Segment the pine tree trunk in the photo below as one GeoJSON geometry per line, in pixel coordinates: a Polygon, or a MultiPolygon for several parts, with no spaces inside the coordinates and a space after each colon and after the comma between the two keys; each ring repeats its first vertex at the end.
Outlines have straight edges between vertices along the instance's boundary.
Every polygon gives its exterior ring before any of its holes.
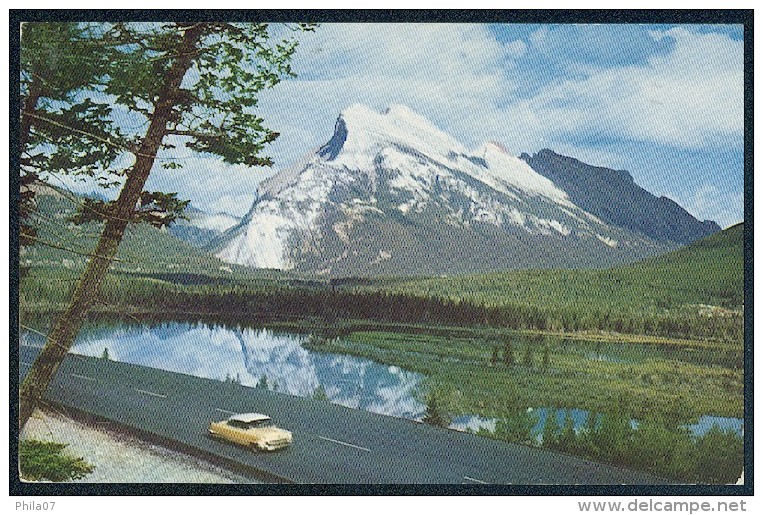
{"type": "Polygon", "coordinates": [[[23,104],[20,123],[20,134],[19,138],[20,152],[22,155],[29,140],[32,123],[32,117],[30,114],[36,113],[36,107],[41,95],[41,90],[38,83],[38,79],[34,78],[29,87],[29,93],[23,104]]]}
{"type": "Polygon", "coordinates": [[[180,85],[195,56],[197,43],[203,31],[203,24],[194,24],[185,28],[177,53],[178,57],[167,71],[164,84],[157,98],[146,135],[138,149],[136,161],[107,220],[98,244],[78,284],[67,308],[57,321],[48,336],[45,345],[35,360],[20,388],[19,395],[19,433],[21,431],[45,393],[81,327],[115,256],[127,225],[134,215],[134,210],[166,133],[167,125],[176,115],[174,108],[177,102],[180,85]]]}

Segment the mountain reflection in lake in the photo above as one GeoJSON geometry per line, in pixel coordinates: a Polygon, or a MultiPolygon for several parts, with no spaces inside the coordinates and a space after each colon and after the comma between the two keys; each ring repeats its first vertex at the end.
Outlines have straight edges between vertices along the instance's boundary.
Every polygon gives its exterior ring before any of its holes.
{"type": "Polygon", "coordinates": [[[85,327],[72,348],[74,353],[98,357],[103,356],[106,348],[109,359],[207,378],[235,381],[247,386],[264,386],[277,391],[303,397],[325,394],[331,402],[349,407],[402,418],[421,419],[426,407],[415,398],[423,375],[384,365],[365,359],[351,356],[309,351],[301,346],[308,336],[277,332],[262,328],[238,328],[199,323],[166,323],[152,327],[123,325],[85,327]]]}

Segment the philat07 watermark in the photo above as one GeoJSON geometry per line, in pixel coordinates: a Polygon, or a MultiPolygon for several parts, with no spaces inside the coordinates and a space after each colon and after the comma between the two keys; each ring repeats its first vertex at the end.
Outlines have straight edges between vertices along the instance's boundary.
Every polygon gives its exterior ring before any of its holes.
{"type": "Polygon", "coordinates": [[[15,511],[53,511],[55,507],[56,503],[55,501],[16,501],[15,504],[15,511]]]}

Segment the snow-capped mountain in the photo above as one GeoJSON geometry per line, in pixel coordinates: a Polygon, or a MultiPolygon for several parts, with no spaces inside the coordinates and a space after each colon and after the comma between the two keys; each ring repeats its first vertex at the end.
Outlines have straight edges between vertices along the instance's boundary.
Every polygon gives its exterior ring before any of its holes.
{"type": "Polygon", "coordinates": [[[591,267],[630,261],[668,250],[676,245],[671,241],[657,241],[640,232],[608,223],[576,204],[565,190],[517,157],[508,154],[498,143],[489,142],[472,151],[405,106],[394,105],[381,114],[361,105],[353,105],[340,114],[331,140],[310,157],[262,183],[249,214],[214,243],[216,254],[221,260],[255,267],[289,269],[330,275],[437,274],[533,267],[591,267]]]}

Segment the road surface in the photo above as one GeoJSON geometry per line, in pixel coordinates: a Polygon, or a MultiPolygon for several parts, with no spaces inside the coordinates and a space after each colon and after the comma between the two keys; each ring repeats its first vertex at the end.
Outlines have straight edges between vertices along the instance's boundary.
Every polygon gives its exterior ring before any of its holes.
{"type": "MultiPolygon", "coordinates": [[[[591,462],[579,458],[532,448],[340,406],[322,401],[134,365],[78,355],[68,355],[46,396],[51,401],[167,439],[176,441],[186,447],[226,460],[231,460],[285,482],[331,484],[581,484],[585,485],[662,484],[664,480],[642,473],[591,462]],[[270,415],[278,425],[293,432],[294,442],[289,448],[272,453],[259,453],[210,438],[207,433],[208,423],[241,412],[260,412],[270,415]]],[[[38,348],[20,347],[20,370],[21,377],[28,371],[38,348]]]]}

